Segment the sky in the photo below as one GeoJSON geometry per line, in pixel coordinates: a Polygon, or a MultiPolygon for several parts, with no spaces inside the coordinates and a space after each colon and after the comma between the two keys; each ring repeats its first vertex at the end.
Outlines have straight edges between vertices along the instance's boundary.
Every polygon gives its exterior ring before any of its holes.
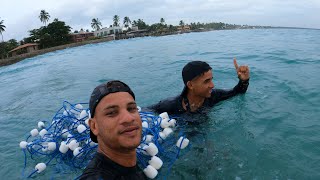
{"type": "Polygon", "coordinates": [[[29,30],[39,28],[43,25],[38,18],[41,10],[45,10],[50,14],[49,24],[55,17],[64,22],[71,27],[73,32],[82,28],[92,30],[91,25],[91,19],[98,18],[102,23],[103,27],[108,27],[112,22],[113,15],[119,15],[122,24],[124,16],[128,16],[131,20],[143,19],[147,24],[151,24],[159,22],[160,18],[164,18],[167,24],[178,25],[181,19],[186,23],[197,22],[222,22],[231,24],[248,25],[282,26],[291,27],[315,28],[320,29],[320,0],[117,0],[27,0],[0,0],[0,21],[4,19],[5,31],[3,35],[5,41],[13,38],[19,40],[29,36],[29,30]]]}

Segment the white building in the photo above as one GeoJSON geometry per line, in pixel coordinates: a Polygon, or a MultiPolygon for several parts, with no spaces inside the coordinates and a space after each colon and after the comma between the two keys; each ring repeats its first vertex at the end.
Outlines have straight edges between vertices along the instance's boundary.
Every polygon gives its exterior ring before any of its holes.
{"type": "Polygon", "coordinates": [[[115,27],[103,28],[99,30],[95,31],[94,32],[94,36],[99,37],[104,37],[109,35],[113,35],[118,33],[122,33],[122,28],[117,26],[115,27]]]}
{"type": "Polygon", "coordinates": [[[138,31],[138,29],[139,31],[138,26],[132,26],[131,30],[132,28],[132,31],[138,31]]]}
{"type": "Polygon", "coordinates": [[[128,25],[128,27],[124,27],[122,28],[122,32],[126,32],[125,31],[127,32],[130,28],[131,31],[138,31],[138,29],[139,31],[138,26],[132,26],[131,29],[128,25]]]}

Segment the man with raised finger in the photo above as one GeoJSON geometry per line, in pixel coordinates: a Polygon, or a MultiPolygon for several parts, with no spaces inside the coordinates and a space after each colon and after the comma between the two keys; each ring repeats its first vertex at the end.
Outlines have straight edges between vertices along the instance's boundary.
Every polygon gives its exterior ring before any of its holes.
{"type": "Polygon", "coordinates": [[[210,107],[223,100],[225,100],[236,95],[246,93],[249,83],[249,66],[238,66],[236,59],[234,59],[234,64],[236,72],[238,76],[239,80],[238,84],[233,88],[229,90],[215,89],[212,81],[213,79],[212,69],[210,65],[205,62],[201,61],[194,61],[187,63],[184,67],[182,71],[182,76],[185,86],[181,94],[175,97],[170,98],[163,100],[158,103],[147,108],[158,113],[166,112],[170,114],[195,114],[206,113],[210,107]]]}

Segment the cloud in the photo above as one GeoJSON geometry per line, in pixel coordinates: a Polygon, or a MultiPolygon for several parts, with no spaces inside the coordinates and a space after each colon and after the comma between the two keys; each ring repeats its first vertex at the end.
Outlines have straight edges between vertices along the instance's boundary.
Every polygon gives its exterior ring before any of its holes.
{"type": "Polygon", "coordinates": [[[149,24],[159,22],[160,18],[164,18],[167,23],[177,25],[181,19],[187,23],[194,22],[223,22],[235,24],[263,25],[320,28],[320,23],[317,19],[320,9],[320,0],[284,0],[280,1],[276,0],[267,0],[263,1],[249,0],[190,0],[186,1],[180,0],[128,0],[124,1],[114,0],[93,0],[89,1],[85,0],[31,0],[27,1],[9,0],[2,0],[0,8],[0,17],[5,20],[5,25],[8,27],[4,33],[4,39],[14,38],[21,39],[28,35],[28,30],[38,28],[42,25],[38,17],[41,9],[45,9],[51,16],[51,21],[55,18],[65,21],[69,25],[75,30],[82,28],[91,30],[90,25],[92,18],[99,18],[104,27],[112,24],[112,19],[115,14],[120,16],[121,24],[124,16],[129,16],[132,21],[141,18],[149,24]],[[15,10],[12,12],[13,6],[15,10]]]}

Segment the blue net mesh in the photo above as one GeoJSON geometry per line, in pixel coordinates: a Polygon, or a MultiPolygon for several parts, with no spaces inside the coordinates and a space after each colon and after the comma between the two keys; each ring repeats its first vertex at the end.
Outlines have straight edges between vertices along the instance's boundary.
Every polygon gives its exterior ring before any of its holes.
{"type": "MultiPolygon", "coordinates": [[[[97,150],[97,144],[91,141],[90,136],[90,130],[88,125],[89,113],[88,104],[84,103],[72,104],[64,100],[63,106],[59,109],[50,122],[39,122],[37,129],[32,130],[33,132],[26,138],[25,142],[22,142],[20,144],[24,154],[24,167],[22,177],[34,177],[36,172],[41,172],[42,168],[35,168],[31,172],[25,173],[28,163],[27,161],[44,162],[47,167],[52,167],[56,172],[63,173],[73,172],[80,169],[84,169],[95,154],[97,150]],[[26,146],[21,145],[25,143],[26,146]]],[[[184,136],[184,125],[177,125],[177,121],[179,117],[171,118],[165,112],[158,116],[150,112],[140,112],[143,127],[141,143],[137,149],[137,164],[144,171],[151,163],[159,174],[155,177],[160,178],[165,178],[170,172],[171,167],[181,154],[181,149],[183,149],[187,140],[184,136]],[[159,158],[162,160],[162,164],[154,160],[159,158]],[[152,159],[153,156],[159,157],[152,159]]]]}

